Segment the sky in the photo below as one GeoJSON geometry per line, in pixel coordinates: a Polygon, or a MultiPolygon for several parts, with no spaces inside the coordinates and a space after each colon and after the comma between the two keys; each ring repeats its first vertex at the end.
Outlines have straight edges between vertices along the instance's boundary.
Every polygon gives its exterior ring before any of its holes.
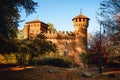
{"type": "Polygon", "coordinates": [[[24,11],[24,10],[20,12],[21,16],[21,20],[25,20],[19,24],[21,26],[18,28],[22,29],[23,29],[23,28],[25,24],[25,22],[27,22],[38,19],[39,20],[43,22],[48,23],[48,22],[53,24],[55,28],[59,31],[74,31],[73,23],[72,20],[74,17],[79,15],[82,8],[82,14],[90,18],[88,30],[89,33],[93,33],[97,31],[98,29],[99,31],[99,24],[97,22],[96,15],[97,15],[96,13],[98,10],[100,6],[100,2],[102,2],[102,0],[35,0],[33,1],[38,2],[38,7],[36,7],[36,13],[31,14],[27,16],[24,11]]]}

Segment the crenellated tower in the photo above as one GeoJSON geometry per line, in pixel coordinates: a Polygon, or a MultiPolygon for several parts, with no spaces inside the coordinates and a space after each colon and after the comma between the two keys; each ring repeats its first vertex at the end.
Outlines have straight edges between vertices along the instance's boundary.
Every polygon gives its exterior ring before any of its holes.
{"type": "Polygon", "coordinates": [[[77,16],[72,19],[74,28],[75,28],[75,37],[76,49],[76,53],[78,57],[79,55],[82,51],[86,51],[87,49],[87,30],[89,23],[90,18],[89,20],[89,18],[83,15],[82,16],[82,12],[79,13],[81,14],[77,16]]]}

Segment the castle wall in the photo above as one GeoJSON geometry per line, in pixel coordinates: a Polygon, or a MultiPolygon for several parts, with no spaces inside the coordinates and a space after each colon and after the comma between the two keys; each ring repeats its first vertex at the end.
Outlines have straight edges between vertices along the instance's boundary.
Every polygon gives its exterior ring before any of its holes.
{"type": "Polygon", "coordinates": [[[75,37],[73,32],[67,32],[61,31],[57,32],[47,31],[49,32],[45,33],[45,35],[47,38],[47,40],[51,41],[56,44],[57,48],[58,46],[58,51],[59,51],[61,55],[65,55],[74,56],[75,50],[76,49],[72,47],[75,47],[75,37]]]}

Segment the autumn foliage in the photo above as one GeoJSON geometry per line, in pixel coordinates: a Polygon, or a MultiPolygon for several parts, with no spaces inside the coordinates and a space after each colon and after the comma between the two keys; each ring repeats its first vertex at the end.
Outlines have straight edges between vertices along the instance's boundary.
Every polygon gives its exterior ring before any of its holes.
{"type": "Polygon", "coordinates": [[[108,58],[107,58],[106,46],[105,45],[101,45],[101,44],[99,40],[97,40],[93,43],[92,47],[88,50],[88,52],[85,53],[83,53],[80,55],[81,59],[83,59],[82,62],[88,65],[95,65],[98,66],[100,61],[100,58],[102,58],[102,65],[104,65],[105,63],[107,63],[108,58]],[[100,57],[100,53],[102,53],[102,56],[100,57]],[[84,58],[84,59],[83,59],[84,58]]]}

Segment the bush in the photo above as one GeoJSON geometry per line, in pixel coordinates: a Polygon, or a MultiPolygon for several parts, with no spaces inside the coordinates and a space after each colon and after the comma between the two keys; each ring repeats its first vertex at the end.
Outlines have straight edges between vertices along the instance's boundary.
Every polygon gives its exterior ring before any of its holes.
{"type": "Polygon", "coordinates": [[[120,55],[116,56],[111,57],[113,58],[113,62],[118,63],[120,63],[120,55]]]}
{"type": "Polygon", "coordinates": [[[110,68],[120,68],[120,63],[110,62],[108,62],[105,67],[110,68]]]}
{"type": "Polygon", "coordinates": [[[39,55],[39,56],[34,58],[32,64],[33,65],[50,65],[58,67],[69,67],[70,65],[74,65],[75,63],[70,57],[62,55],[59,55],[59,53],[45,53],[47,54],[39,55]]]}
{"type": "Polygon", "coordinates": [[[14,53],[9,53],[11,54],[0,54],[0,64],[16,64],[17,62],[16,57],[14,53]]]}
{"type": "Polygon", "coordinates": [[[15,53],[16,58],[18,66],[19,65],[28,65],[29,61],[30,54],[28,53],[15,53]]]}
{"type": "MultiPolygon", "coordinates": [[[[80,54],[80,59],[83,63],[84,65],[93,66],[98,66],[99,65],[99,61],[100,59],[99,55],[94,54],[96,53],[86,52],[87,53],[83,52],[85,53],[80,54]]],[[[102,60],[103,64],[102,62],[103,65],[107,63],[107,58],[103,58],[102,56],[102,60]]]]}
{"type": "Polygon", "coordinates": [[[86,65],[91,66],[96,65],[98,61],[98,58],[97,60],[94,53],[86,52],[82,52],[84,53],[80,54],[80,59],[84,65],[85,67],[86,65]]]}
{"type": "Polygon", "coordinates": [[[42,60],[40,60],[38,64],[41,65],[49,65],[59,67],[68,67],[72,64],[67,62],[66,63],[63,59],[57,58],[46,58],[42,60]]]}

